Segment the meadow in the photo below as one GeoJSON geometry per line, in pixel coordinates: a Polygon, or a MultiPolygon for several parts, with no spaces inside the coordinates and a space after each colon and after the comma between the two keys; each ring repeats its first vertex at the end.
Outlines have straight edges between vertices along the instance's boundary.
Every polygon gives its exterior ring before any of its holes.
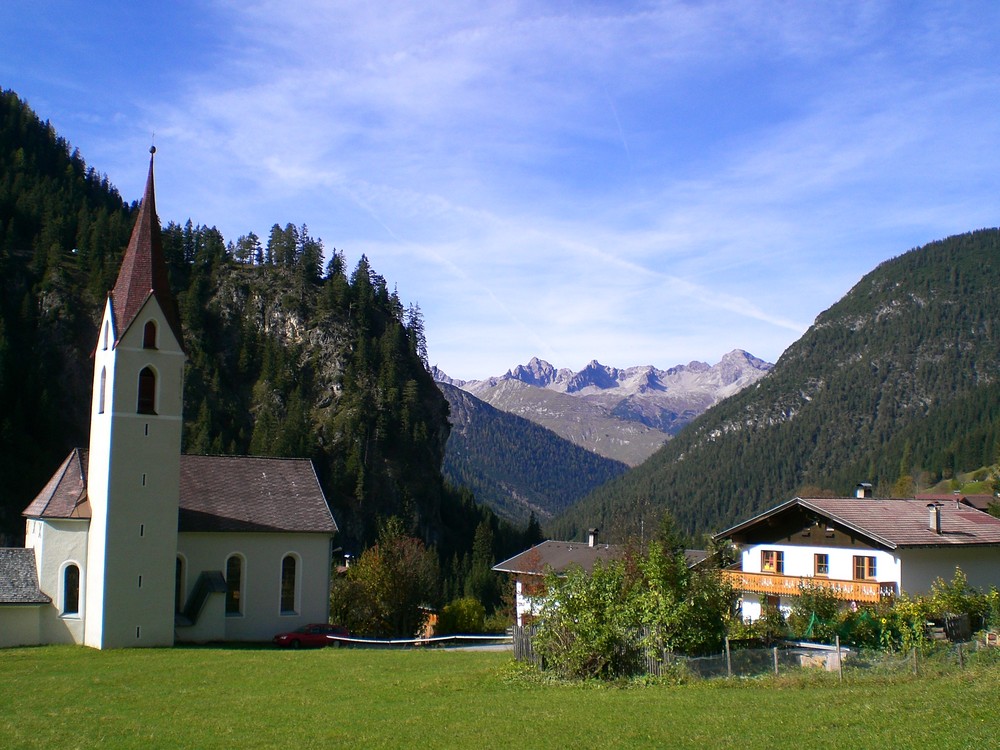
{"type": "Polygon", "coordinates": [[[282,651],[269,648],[188,648],[106,651],[67,646],[0,650],[0,746],[7,748],[418,748],[563,748],[567,747],[748,748],[946,748],[997,747],[1000,722],[994,709],[1000,666],[986,665],[939,676],[852,677],[843,683],[823,672],[784,678],[616,686],[556,683],[525,676],[505,652],[351,650],[282,651]]]}

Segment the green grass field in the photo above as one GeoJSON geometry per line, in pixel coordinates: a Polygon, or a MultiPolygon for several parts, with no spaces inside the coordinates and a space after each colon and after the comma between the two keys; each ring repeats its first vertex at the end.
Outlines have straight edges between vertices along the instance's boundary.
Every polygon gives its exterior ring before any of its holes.
{"type": "Polygon", "coordinates": [[[371,747],[538,748],[654,747],[663,748],[990,748],[1000,744],[1000,719],[995,708],[1000,666],[978,667],[940,677],[851,678],[842,684],[822,672],[805,678],[697,682],[672,686],[617,687],[548,683],[517,676],[508,653],[426,651],[397,652],[339,649],[288,652],[270,649],[187,648],[101,652],[79,647],[43,647],[0,650],[0,747],[7,748],[367,748],[371,747]]]}

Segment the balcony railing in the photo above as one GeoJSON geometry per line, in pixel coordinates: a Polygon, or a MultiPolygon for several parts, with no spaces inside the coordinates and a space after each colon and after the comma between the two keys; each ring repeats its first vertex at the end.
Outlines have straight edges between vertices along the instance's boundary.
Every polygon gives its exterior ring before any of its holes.
{"type": "Polygon", "coordinates": [[[863,603],[876,603],[897,594],[897,585],[893,582],[882,583],[873,581],[842,580],[819,577],[807,577],[789,576],[765,573],[753,573],[726,569],[723,573],[733,587],[741,591],[782,596],[799,596],[801,587],[819,587],[830,590],[841,600],[863,603]]]}

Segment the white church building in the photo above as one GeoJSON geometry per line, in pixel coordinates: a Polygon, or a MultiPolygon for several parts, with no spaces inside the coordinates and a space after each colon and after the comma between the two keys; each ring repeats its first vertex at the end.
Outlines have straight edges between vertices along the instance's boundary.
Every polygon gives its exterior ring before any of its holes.
{"type": "Polygon", "coordinates": [[[332,537],[338,530],[309,459],[181,455],[184,352],[178,305],[170,291],[154,200],[153,157],[138,217],[114,287],[108,297],[96,344],[89,450],[74,449],[26,510],[25,548],[0,548],[0,646],[75,643],[101,648],[169,646],[179,641],[268,640],[277,632],[328,619],[332,537]]]}

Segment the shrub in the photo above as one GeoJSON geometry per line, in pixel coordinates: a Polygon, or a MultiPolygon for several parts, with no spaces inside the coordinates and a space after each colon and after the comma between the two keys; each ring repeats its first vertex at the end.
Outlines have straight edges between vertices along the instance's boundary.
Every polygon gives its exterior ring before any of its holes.
{"type": "Polygon", "coordinates": [[[824,642],[831,642],[839,632],[841,602],[833,591],[819,586],[804,585],[799,588],[799,596],[795,598],[788,620],[788,626],[793,637],[813,639],[824,642]]]}
{"type": "Polygon", "coordinates": [[[435,631],[437,635],[458,634],[476,634],[484,632],[485,610],[484,606],[474,597],[463,597],[452,601],[442,609],[439,615],[435,631]]]}

